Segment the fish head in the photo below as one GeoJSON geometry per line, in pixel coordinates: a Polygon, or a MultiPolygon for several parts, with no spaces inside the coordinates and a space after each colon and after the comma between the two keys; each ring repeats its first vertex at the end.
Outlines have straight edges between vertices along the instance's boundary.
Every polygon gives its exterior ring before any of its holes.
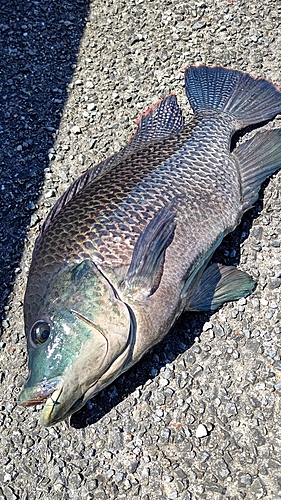
{"type": "Polygon", "coordinates": [[[132,311],[118,296],[112,285],[90,259],[71,266],[67,265],[54,273],[46,285],[38,288],[36,274],[31,273],[25,297],[25,323],[29,362],[29,375],[19,399],[19,405],[28,406],[45,403],[39,420],[43,426],[49,426],[65,419],[84,405],[87,400],[117,377],[122,372],[122,368],[129,360],[134,342],[135,330],[132,311]]]}

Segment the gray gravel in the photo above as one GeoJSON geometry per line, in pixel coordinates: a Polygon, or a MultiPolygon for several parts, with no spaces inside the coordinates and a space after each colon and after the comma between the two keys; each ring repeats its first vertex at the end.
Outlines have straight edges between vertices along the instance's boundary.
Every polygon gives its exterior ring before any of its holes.
{"type": "MultiPolygon", "coordinates": [[[[251,2],[234,0],[179,1],[173,0],[90,1],[66,0],[24,1],[3,2],[0,7],[1,58],[0,197],[1,210],[0,235],[0,297],[4,334],[0,342],[0,368],[2,387],[0,398],[0,499],[15,500],[89,499],[196,500],[281,499],[281,360],[280,355],[281,225],[281,172],[264,185],[258,203],[244,218],[238,229],[224,241],[216,256],[219,262],[237,264],[258,280],[257,288],[249,298],[225,305],[215,314],[192,314],[182,317],[168,337],[131,370],[98,396],[67,423],[45,430],[37,425],[40,408],[24,409],[16,406],[17,396],[27,374],[26,346],[23,334],[22,301],[34,240],[47,213],[57,198],[81,172],[123,146],[134,130],[134,119],[169,91],[176,93],[186,116],[190,113],[183,90],[183,72],[186,64],[197,61],[226,65],[280,82],[280,2],[273,0],[251,2]]],[[[281,126],[279,118],[265,126],[281,126]]]]}

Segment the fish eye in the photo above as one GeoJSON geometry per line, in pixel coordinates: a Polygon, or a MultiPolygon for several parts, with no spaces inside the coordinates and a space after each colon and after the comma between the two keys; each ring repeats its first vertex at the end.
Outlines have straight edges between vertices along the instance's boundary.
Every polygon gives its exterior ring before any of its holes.
{"type": "Polygon", "coordinates": [[[45,321],[37,321],[33,326],[31,330],[31,340],[32,340],[34,344],[42,344],[47,341],[50,335],[50,325],[45,321]]]}

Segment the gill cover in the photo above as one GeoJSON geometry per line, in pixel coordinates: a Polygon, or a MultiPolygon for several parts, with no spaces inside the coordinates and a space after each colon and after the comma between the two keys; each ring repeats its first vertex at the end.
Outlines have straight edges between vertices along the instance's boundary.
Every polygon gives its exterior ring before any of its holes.
{"type": "Polygon", "coordinates": [[[19,399],[19,403],[26,406],[46,401],[41,417],[41,424],[51,425],[63,419],[80,408],[95,391],[95,387],[100,379],[109,379],[112,375],[110,366],[114,365],[114,371],[120,370],[129,357],[134,345],[134,324],[131,311],[119,298],[113,287],[92,261],[86,260],[81,263],[61,270],[53,279],[52,284],[48,286],[36,321],[28,333],[29,377],[19,399]]]}

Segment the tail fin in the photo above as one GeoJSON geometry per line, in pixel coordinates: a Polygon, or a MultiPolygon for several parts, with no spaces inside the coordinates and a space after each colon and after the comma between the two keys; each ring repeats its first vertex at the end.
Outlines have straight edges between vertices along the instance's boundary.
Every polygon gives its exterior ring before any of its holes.
{"type": "Polygon", "coordinates": [[[281,89],[269,82],[261,78],[255,78],[246,73],[240,71],[227,69],[222,67],[209,67],[203,65],[199,66],[188,66],[185,73],[186,93],[190,104],[194,111],[213,108],[227,113],[233,115],[238,123],[236,128],[241,128],[251,124],[258,123],[272,118],[281,112],[281,89]]]}

